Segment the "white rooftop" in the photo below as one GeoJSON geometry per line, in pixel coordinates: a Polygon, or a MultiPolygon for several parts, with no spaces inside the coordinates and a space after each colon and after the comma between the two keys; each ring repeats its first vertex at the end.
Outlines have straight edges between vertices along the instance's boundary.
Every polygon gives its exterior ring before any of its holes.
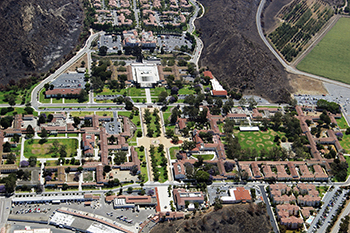
{"type": "Polygon", "coordinates": [[[156,64],[152,64],[134,63],[136,64],[131,64],[133,80],[138,83],[139,83],[141,87],[152,87],[152,84],[155,84],[160,80],[157,66],[156,64]]]}
{"type": "Polygon", "coordinates": [[[218,79],[213,78],[215,79],[212,79],[210,80],[212,85],[212,89],[216,91],[223,91],[225,90],[217,80],[218,79]]]}
{"type": "Polygon", "coordinates": [[[50,221],[51,222],[56,224],[57,225],[71,226],[75,218],[71,215],[66,214],[58,212],[55,212],[55,213],[52,217],[50,221]]]}

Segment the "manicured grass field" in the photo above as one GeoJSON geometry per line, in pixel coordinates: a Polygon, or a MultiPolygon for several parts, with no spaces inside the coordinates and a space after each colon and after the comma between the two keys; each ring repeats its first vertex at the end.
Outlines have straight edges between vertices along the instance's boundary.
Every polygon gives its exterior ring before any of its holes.
{"type": "Polygon", "coordinates": [[[171,92],[171,90],[169,89],[167,89],[163,87],[156,87],[152,89],[151,88],[151,93],[152,97],[158,97],[159,95],[162,91],[167,91],[169,95],[171,92]]]}
{"type": "Polygon", "coordinates": [[[50,150],[53,145],[53,142],[56,140],[61,144],[59,145],[66,145],[66,148],[67,156],[70,156],[70,154],[75,153],[77,149],[78,145],[78,140],[74,139],[52,139],[47,139],[47,142],[43,144],[39,144],[39,139],[29,139],[31,140],[26,140],[24,144],[25,148],[24,149],[24,155],[27,159],[31,156],[35,156],[39,158],[50,158],[56,154],[57,150],[53,152],[50,153],[50,150]],[[31,141],[32,140],[32,144],[31,141]]]}
{"type": "Polygon", "coordinates": [[[93,112],[89,111],[91,112],[85,111],[80,111],[78,112],[70,112],[70,115],[73,117],[81,117],[87,115],[92,115],[95,113],[93,112]]]}
{"type": "Polygon", "coordinates": [[[94,96],[99,95],[118,95],[135,96],[145,96],[145,90],[140,88],[132,87],[125,89],[120,90],[119,92],[115,90],[114,91],[106,87],[104,87],[102,92],[94,93],[94,96]]]}
{"type": "MultiPolygon", "coordinates": [[[[140,126],[140,119],[139,115],[134,115],[133,119],[131,120],[136,126],[140,126]]],[[[120,116],[125,116],[130,118],[131,112],[132,111],[119,111],[118,114],[120,116]]]]}
{"type": "Polygon", "coordinates": [[[277,134],[278,136],[282,137],[286,134],[281,132],[276,132],[271,129],[266,130],[268,131],[250,132],[240,132],[237,130],[234,131],[234,135],[239,138],[239,142],[242,148],[254,148],[259,151],[260,150],[264,148],[264,149],[268,149],[276,146],[278,145],[274,142],[274,138],[277,134]]]}
{"type": "Polygon", "coordinates": [[[160,173],[159,180],[157,180],[161,183],[163,183],[168,180],[168,176],[165,176],[165,172],[167,168],[167,166],[161,166],[161,159],[162,157],[160,153],[159,154],[157,150],[156,149],[155,157],[157,161],[158,171],[160,172],[159,175],[160,173]]]}
{"type": "MultiPolygon", "coordinates": [[[[213,159],[215,155],[213,154],[203,154],[201,155],[204,161],[205,160],[209,160],[213,159]]],[[[198,155],[192,154],[193,157],[197,158],[200,156],[198,155]]]]}
{"type": "Polygon", "coordinates": [[[343,134],[343,136],[342,140],[339,140],[340,144],[346,152],[347,154],[350,150],[350,135],[346,135],[344,131],[343,134]]]}
{"type": "Polygon", "coordinates": [[[298,64],[297,68],[303,71],[318,75],[350,84],[350,75],[349,77],[350,69],[350,18],[341,18],[331,30],[327,34],[305,58],[298,64]]]}
{"type": "Polygon", "coordinates": [[[45,98],[44,91],[45,93],[45,88],[44,88],[40,90],[39,97],[39,101],[42,103],[51,103],[50,98],[45,98]]]}
{"type": "Polygon", "coordinates": [[[108,116],[113,117],[113,112],[105,111],[102,112],[96,111],[96,115],[101,116],[108,116]]]}
{"type": "Polygon", "coordinates": [[[63,99],[61,97],[60,99],[52,98],[52,103],[63,103],[63,99]]]}
{"type": "Polygon", "coordinates": [[[337,123],[339,127],[339,128],[343,129],[347,129],[349,127],[344,117],[343,118],[343,114],[341,119],[336,119],[337,123]]]}
{"type": "Polygon", "coordinates": [[[179,89],[178,94],[195,94],[195,92],[190,86],[186,86],[183,88],[179,89]]]}

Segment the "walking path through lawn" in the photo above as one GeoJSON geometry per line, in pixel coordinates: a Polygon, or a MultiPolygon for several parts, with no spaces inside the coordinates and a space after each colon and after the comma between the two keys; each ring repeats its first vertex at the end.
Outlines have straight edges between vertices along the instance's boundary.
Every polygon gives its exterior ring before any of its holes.
{"type": "Polygon", "coordinates": [[[151,93],[149,88],[147,88],[145,89],[146,99],[147,103],[152,103],[151,93]]]}

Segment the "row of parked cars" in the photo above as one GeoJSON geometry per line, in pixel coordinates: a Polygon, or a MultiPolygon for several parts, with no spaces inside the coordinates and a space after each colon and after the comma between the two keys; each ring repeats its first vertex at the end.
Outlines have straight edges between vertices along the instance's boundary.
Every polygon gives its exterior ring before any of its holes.
{"type": "Polygon", "coordinates": [[[31,208],[27,209],[21,209],[16,211],[15,214],[20,214],[35,213],[46,213],[51,210],[49,209],[51,208],[45,209],[47,208],[31,208]]]}
{"type": "Polygon", "coordinates": [[[132,219],[128,219],[128,218],[123,216],[122,214],[121,216],[117,216],[116,218],[122,221],[132,224],[133,222],[133,220],[132,219]]]}

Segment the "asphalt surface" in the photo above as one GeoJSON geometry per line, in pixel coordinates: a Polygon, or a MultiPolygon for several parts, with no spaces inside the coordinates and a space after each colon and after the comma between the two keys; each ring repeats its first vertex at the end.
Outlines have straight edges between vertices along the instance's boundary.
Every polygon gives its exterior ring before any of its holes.
{"type": "Polygon", "coordinates": [[[270,218],[270,222],[274,232],[277,233],[279,233],[279,231],[276,220],[273,214],[270,203],[269,202],[268,198],[266,194],[265,187],[264,185],[259,185],[263,199],[266,205],[267,211],[270,218]]]}

